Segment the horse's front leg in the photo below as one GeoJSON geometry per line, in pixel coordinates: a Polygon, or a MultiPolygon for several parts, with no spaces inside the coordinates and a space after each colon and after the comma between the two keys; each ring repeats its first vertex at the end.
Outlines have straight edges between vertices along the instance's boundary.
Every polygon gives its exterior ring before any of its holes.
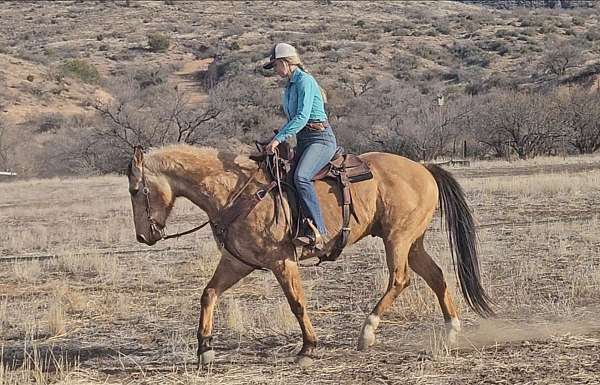
{"type": "Polygon", "coordinates": [[[211,279],[208,283],[203,292],[201,299],[201,308],[197,335],[198,341],[198,348],[197,353],[199,366],[213,361],[215,356],[212,344],[212,337],[214,309],[220,295],[255,269],[235,260],[230,256],[224,253],[211,279]]]}
{"type": "Polygon", "coordinates": [[[299,322],[303,338],[303,345],[298,355],[302,357],[310,355],[316,347],[316,336],[310,320],[307,314],[304,294],[301,282],[297,263],[289,260],[285,260],[278,262],[272,270],[281,286],[289,303],[291,309],[299,322]]]}

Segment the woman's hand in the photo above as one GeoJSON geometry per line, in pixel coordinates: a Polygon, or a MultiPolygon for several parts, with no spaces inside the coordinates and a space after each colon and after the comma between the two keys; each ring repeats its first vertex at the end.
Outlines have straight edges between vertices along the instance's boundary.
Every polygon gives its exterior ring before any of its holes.
{"type": "Polygon", "coordinates": [[[278,140],[274,139],[271,142],[265,146],[264,150],[266,154],[270,155],[274,154],[276,148],[280,143],[278,140]]]}

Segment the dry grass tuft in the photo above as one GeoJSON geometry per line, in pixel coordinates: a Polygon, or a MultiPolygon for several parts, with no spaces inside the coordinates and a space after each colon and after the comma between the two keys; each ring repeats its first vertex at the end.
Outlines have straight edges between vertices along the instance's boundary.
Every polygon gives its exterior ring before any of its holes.
{"type": "Polygon", "coordinates": [[[71,254],[69,255],[59,257],[55,262],[58,268],[63,271],[71,273],[78,276],[89,277],[97,277],[104,282],[114,283],[118,282],[122,274],[117,256],[111,255],[97,255],[93,254],[85,255],[77,255],[71,254]]]}
{"type": "Polygon", "coordinates": [[[49,304],[47,316],[48,331],[51,336],[58,336],[64,334],[66,329],[66,322],[64,309],[60,299],[54,297],[53,301],[49,304]]]}
{"type": "Polygon", "coordinates": [[[5,385],[42,385],[51,384],[74,385],[94,384],[98,382],[90,382],[89,377],[79,368],[80,364],[77,359],[71,359],[61,355],[55,355],[51,349],[43,349],[34,344],[24,348],[23,356],[25,357],[22,363],[17,368],[13,363],[1,361],[5,354],[0,355],[0,384],[5,385]]]}
{"type": "Polygon", "coordinates": [[[500,193],[510,193],[522,197],[541,198],[545,199],[559,195],[567,196],[595,192],[600,182],[600,171],[594,171],[575,173],[524,175],[501,176],[486,178],[477,178],[463,181],[464,186],[475,192],[485,195],[492,195],[500,193]],[[564,182],[568,179],[568,183],[564,182]]]}
{"type": "Polygon", "coordinates": [[[298,329],[298,323],[293,313],[290,308],[289,304],[285,301],[281,301],[273,307],[275,309],[266,309],[265,318],[263,319],[269,320],[269,325],[271,329],[281,332],[285,333],[286,332],[294,331],[298,329]]]}
{"type": "Polygon", "coordinates": [[[24,262],[15,262],[13,265],[13,272],[15,276],[19,281],[28,282],[34,282],[41,276],[42,272],[42,268],[41,264],[37,259],[32,261],[24,262]]]}
{"type": "Polygon", "coordinates": [[[83,311],[87,308],[87,303],[88,299],[85,294],[78,290],[68,286],[68,284],[64,282],[60,282],[53,290],[53,295],[56,301],[60,303],[65,312],[72,313],[79,313],[83,311]]]}
{"type": "Polygon", "coordinates": [[[234,331],[240,334],[244,334],[248,327],[251,326],[251,320],[247,317],[247,313],[246,309],[242,308],[238,300],[232,296],[229,296],[226,303],[225,314],[226,325],[229,329],[234,331]]]}

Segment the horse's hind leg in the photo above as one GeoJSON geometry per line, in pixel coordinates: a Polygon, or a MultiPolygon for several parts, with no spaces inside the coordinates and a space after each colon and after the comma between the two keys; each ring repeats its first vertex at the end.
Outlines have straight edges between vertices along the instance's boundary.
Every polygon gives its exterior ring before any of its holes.
{"type": "Polygon", "coordinates": [[[414,242],[410,249],[408,260],[410,267],[420,276],[425,280],[428,285],[434,292],[438,298],[446,325],[447,338],[449,343],[455,344],[457,335],[460,330],[460,323],[458,315],[449,292],[441,269],[426,251],[423,244],[423,236],[422,236],[414,242]]]}
{"type": "Polygon", "coordinates": [[[394,239],[394,237],[387,237],[384,241],[386,253],[386,257],[389,274],[388,288],[373,310],[364,322],[358,344],[358,350],[364,350],[375,343],[375,331],[379,324],[381,317],[402,291],[409,285],[408,268],[408,254],[410,247],[410,242],[400,239],[394,239]]]}

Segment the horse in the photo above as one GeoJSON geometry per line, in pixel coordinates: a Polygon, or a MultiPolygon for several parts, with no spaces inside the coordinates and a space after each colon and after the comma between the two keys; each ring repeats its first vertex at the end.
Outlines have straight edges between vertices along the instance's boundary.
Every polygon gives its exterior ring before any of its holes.
{"type": "MultiPolygon", "coordinates": [[[[178,144],[155,149],[146,154],[139,147],[135,148],[127,173],[137,240],[151,246],[165,237],[164,232],[166,222],[177,198],[185,197],[206,213],[214,235],[222,247],[221,258],[201,297],[201,307],[197,333],[199,366],[213,362],[215,355],[212,344],[214,308],[221,294],[256,269],[270,270],[278,281],[300,326],[303,343],[298,355],[299,360],[311,356],[317,345],[317,338],[307,311],[299,270],[299,261],[332,251],[342,224],[340,187],[331,180],[316,181],[315,185],[328,231],[333,236],[321,251],[306,249],[299,256],[291,241],[283,216],[290,214],[287,204],[283,210],[276,208],[278,195],[273,192],[265,194],[264,187],[270,180],[266,170],[247,156],[209,148],[178,144]],[[263,192],[262,198],[250,212],[227,226],[225,236],[217,225],[220,215],[233,199],[258,196],[263,192]]],[[[371,168],[373,178],[351,185],[354,209],[348,246],[369,235],[383,239],[389,276],[387,289],[362,325],[357,346],[358,350],[365,350],[374,344],[376,332],[383,314],[409,284],[408,267],[423,278],[438,298],[445,324],[448,342],[454,343],[461,328],[458,314],[441,269],[427,252],[424,245],[424,236],[439,203],[448,235],[450,252],[466,303],[481,317],[493,315],[492,302],[481,285],[475,224],[461,187],[450,173],[435,164],[422,164],[394,154],[371,151],[360,156],[371,168]]]]}

